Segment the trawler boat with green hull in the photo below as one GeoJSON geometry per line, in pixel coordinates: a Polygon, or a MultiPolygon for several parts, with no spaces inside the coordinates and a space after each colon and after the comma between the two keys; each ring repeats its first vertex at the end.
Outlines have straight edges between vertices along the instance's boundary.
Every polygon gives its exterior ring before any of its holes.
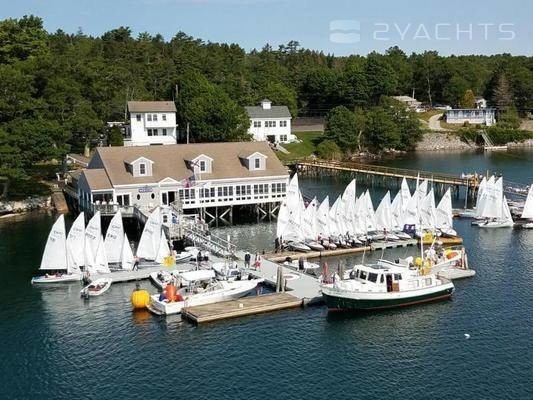
{"type": "Polygon", "coordinates": [[[451,297],[455,287],[452,282],[428,272],[423,268],[407,268],[400,266],[382,264],[359,265],[350,271],[350,278],[343,280],[337,274],[331,282],[321,283],[321,289],[323,298],[328,308],[333,311],[340,311],[375,310],[393,308],[447,299],[451,297]]]}

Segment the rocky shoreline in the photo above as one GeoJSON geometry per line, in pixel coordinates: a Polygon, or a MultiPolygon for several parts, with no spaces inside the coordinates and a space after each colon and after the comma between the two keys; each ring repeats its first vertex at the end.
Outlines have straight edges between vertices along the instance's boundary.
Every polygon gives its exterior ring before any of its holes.
{"type": "Polygon", "coordinates": [[[477,148],[470,145],[461,140],[458,136],[453,134],[442,132],[431,132],[425,134],[420,142],[418,143],[415,151],[431,151],[454,150],[474,150],[477,148]]]}
{"type": "Polygon", "coordinates": [[[35,196],[23,200],[11,201],[0,201],[0,218],[4,218],[10,216],[41,209],[49,209],[53,208],[52,203],[51,196],[35,196]]]}

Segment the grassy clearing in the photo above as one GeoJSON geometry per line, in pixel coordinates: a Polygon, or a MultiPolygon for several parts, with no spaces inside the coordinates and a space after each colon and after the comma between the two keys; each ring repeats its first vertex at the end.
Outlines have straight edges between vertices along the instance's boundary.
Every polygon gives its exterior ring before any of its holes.
{"type": "Polygon", "coordinates": [[[294,133],[298,138],[301,142],[297,143],[284,144],[283,147],[288,150],[291,154],[285,154],[281,152],[277,152],[278,157],[283,161],[288,161],[302,158],[307,157],[311,155],[316,151],[316,146],[321,142],[323,133],[319,131],[310,131],[308,132],[296,132],[294,133]]]}

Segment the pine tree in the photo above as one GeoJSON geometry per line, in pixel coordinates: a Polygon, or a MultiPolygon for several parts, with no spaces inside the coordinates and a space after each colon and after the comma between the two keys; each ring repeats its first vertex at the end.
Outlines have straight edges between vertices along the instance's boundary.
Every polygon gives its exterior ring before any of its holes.
{"type": "Polygon", "coordinates": [[[512,90],[510,86],[509,82],[505,74],[502,73],[498,78],[496,85],[493,92],[493,101],[499,109],[506,109],[512,105],[513,105],[513,99],[512,90]]]}

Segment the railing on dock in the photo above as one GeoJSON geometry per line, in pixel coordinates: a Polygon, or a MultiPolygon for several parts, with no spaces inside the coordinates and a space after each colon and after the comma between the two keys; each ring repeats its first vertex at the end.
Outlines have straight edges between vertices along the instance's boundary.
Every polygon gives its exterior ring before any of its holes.
{"type": "Polygon", "coordinates": [[[202,229],[195,225],[183,226],[183,236],[193,242],[197,246],[209,251],[214,254],[224,257],[234,257],[236,250],[236,246],[227,240],[216,235],[210,234],[209,231],[202,229]]]}
{"type": "Polygon", "coordinates": [[[339,170],[374,175],[399,178],[414,179],[427,179],[439,183],[457,186],[476,187],[479,185],[479,180],[474,177],[463,177],[452,174],[434,172],[417,170],[384,166],[346,161],[341,162],[337,161],[311,160],[303,160],[295,164],[297,168],[318,168],[334,170],[339,170]]]}

